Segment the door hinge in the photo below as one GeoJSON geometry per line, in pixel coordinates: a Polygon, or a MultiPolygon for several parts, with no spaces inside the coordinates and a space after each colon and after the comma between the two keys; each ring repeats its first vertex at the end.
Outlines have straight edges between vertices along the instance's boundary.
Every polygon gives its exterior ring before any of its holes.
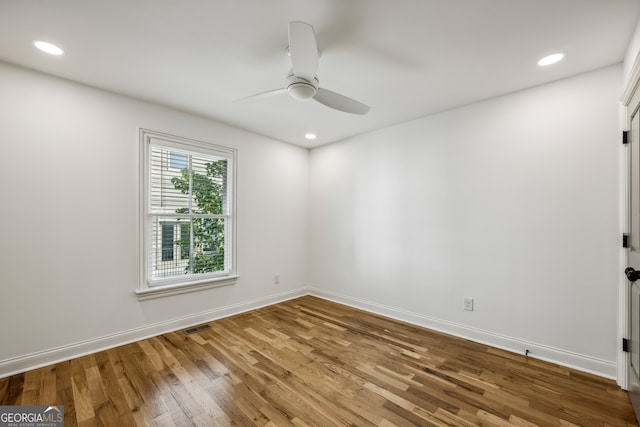
{"type": "Polygon", "coordinates": [[[622,237],[622,247],[624,248],[628,248],[629,246],[628,247],[629,242],[628,241],[629,235],[625,233],[622,237]]]}
{"type": "Polygon", "coordinates": [[[628,131],[623,131],[622,134],[622,144],[627,144],[628,142],[628,131]]]}
{"type": "Polygon", "coordinates": [[[622,341],[622,348],[623,352],[629,352],[629,340],[625,338],[623,338],[622,341]]]}

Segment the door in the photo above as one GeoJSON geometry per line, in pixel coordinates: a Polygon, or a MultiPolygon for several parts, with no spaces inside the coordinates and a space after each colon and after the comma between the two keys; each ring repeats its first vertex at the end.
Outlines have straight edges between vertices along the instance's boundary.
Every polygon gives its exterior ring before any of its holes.
{"type": "Polygon", "coordinates": [[[628,106],[630,129],[627,135],[628,153],[628,172],[627,203],[628,217],[627,267],[625,271],[628,281],[628,307],[627,311],[628,333],[628,347],[629,355],[627,365],[627,388],[638,420],[640,423],[640,114],[639,110],[640,104],[640,90],[636,90],[628,106]]]}

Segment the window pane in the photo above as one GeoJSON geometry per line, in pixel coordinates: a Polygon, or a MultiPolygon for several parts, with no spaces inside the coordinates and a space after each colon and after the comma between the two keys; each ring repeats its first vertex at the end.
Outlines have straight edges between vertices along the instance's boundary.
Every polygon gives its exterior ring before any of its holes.
{"type": "Polygon", "coordinates": [[[181,259],[189,259],[191,241],[190,240],[190,236],[191,234],[190,229],[191,225],[189,221],[189,223],[184,223],[180,224],[180,240],[176,243],[178,243],[181,249],[181,259]]]}
{"type": "Polygon", "coordinates": [[[150,182],[151,192],[150,208],[152,213],[177,213],[184,214],[193,213],[223,215],[228,214],[227,175],[227,160],[218,158],[192,154],[193,155],[174,153],[163,147],[151,146],[150,182]],[[185,167],[180,169],[172,167],[176,165],[185,167]]]}
{"type": "Polygon", "coordinates": [[[226,214],[226,182],[227,160],[216,160],[193,156],[192,159],[192,185],[191,189],[193,196],[193,213],[221,215],[226,214]]]}
{"type": "Polygon", "coordinates": [[[162,261],[168,261],[173,260],[174,256],[173,245],[174,247],[174,224],[162,224],[162,235],[161,239],[162,245],[162,261]]]}
{"type": "Polygon", "coordinates": [[[187,155],[173,152],[169,152],[169,168],[176,169],[182,169],[187,168],[188,164],[188,162],[187,155]]]}
{"type": "Polygon", "coordinates": [[[153,221],[151,248],[152,266],[151,279],[167,278],[192,274],[212,273],[228,271],[225,264],[225,239],[227,219],[221,218],[194,218],[190,221],[182,219],[178,222],[169,222],[156,216],[153,221]],[[189,234],[193,229],[193,237],[189,234]]]}
{"type": "MultiPolygon", "coordinates": [[[[195,154],[185,154],[186,169],[177,170],[170,167],[172,156],[176,154],[163,147],[151,146],[151,211],[155,214],[172,214],[185,215],[185,218],[166,217],[155,225],[161,229],[154,232],[158,236],[152,240],[152,252],[156,253],[152,274],[152,279],[192,274],[212,273],[225,271],[225,219],[202,218],[197,215],[224,215],[228,213],[227,192],[227,160],[195,154]]],[[[159,222],[161,216],[155,216],[159,222]]]]}
{"type": "Polygon", "coordinates": [[[151,263],[151,279],[157,279],[185,275],[190,273],[189,259],[175,256],[179,247],[176,241],[176,227],[180,224],[177,224],[174,219],[155,217],[151,220],[150,251],[149,255],[151,263]]]}
{"type": "Polygon", "coordinates": [[[151,192],[150,197],[150,208],[152,212],[159,213],[164,213],[189,212],[189,195],[188,191],[189,173],[188,168],[180,170],[169,167],[169,151],[158,147],[151,146],[150,171],[150,188],[151,192]],[[187,182],[187,191],[183,192],[181,187],[177,186],[183,182],[187,182]]]}
{"type": "Polygon", "coordinates": [[[212,272],[225,271],[224,242],[225,244],[225,219],[195,218],[193,221],[193,247],[194,251],[193,262],[193,267],[194,273],[208,273],[212,272]]]}

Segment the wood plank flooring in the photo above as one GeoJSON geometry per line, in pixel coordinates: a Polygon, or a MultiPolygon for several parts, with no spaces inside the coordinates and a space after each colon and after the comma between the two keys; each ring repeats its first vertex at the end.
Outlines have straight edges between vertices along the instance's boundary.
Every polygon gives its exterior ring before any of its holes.
{"type": "Polygon", "coordinates": [[[628,397],[613,381],[442,334],[308,296],[209,323],[191,334],[179,331],[31,371],[0,380],[0,405],[65,405],[65,426],[359,426],[637,426],[628,397]]]}

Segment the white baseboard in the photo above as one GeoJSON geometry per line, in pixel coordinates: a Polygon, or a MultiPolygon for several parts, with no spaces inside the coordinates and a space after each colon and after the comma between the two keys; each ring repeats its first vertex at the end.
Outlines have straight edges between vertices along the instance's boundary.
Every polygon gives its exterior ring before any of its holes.
{"type": "Polygon", "coordinates": [[[112,348],[169,332],[178,330],[263,307],[309,294],[307,288],[300,288],[296,290],[275,294],[198,313],[116,333],[88,340],[0,361],[0,379],[5,377],[85,355],[112,348]]]}
{"type": "Polygon", "coordinates": [[[547,361],[610,379],[616,379],[616,366],[615,362],[595,358],[544,345],[506,336],[459,324],[454,323],[372,302],[317,288],[310,286],[308,294],[384,316],[480,343],[523,355],[527,349],[530,357],[547,361]]]}
{"type": "Polygon", "coordinates": [[[55,348],[0,361],[0,379],[8,376],[137,341],[169,332],[208,322],[307,295],[311,295],[363,310],[470,340],[523,355],[528,348],[530,357],[551,362],[612,379],[616,379],[616,363],[574,353],[559,349],[493,333],[376,303],[313,287],[309,287],[267,296],[149,325],[55,348]]]}

